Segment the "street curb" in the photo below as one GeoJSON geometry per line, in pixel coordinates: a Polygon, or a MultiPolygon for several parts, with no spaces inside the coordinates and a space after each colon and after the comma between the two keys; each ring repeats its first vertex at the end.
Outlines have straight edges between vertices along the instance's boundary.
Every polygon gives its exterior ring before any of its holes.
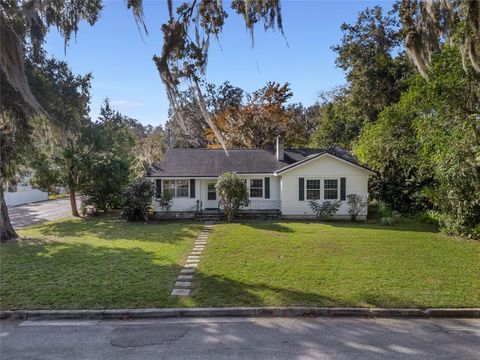
{"type": "Polygon", "coordinates": [[[78,320],[95,319],[99,320],[112,319],[168,318],[177,317],[351,317],[374,318],[480,318],[480,308],[461,308],[457,309],[447,308],[417,309],[361,308],[337,308],[315,307],[229,307],[227,308],[167,308],[133,309],[91,310],[24,310],[0,311],[0,319],[33,320],[78,320]]]}

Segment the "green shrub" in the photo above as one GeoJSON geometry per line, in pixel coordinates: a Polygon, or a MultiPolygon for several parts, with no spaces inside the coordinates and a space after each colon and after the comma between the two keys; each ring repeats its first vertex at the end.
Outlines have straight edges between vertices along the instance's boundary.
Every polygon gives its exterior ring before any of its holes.
{"type": "Polygon", "coordinates": [[[463,236],[469,238],[476,239],[480,239],[480,224],[473,226],[465,226],[463,218],[457,217],[453,217],[449,214],[438,212],[431,212],[433,217],[438,224],[440,230],[450,235],[456,235],[463,236]]]}
{"type": "Polygon", "coordinates": [[[387,204],[383,202],[379,202],[378,209],[380,221],[381,224],[386,225],[393,225],[397,220],[400,216],[400,214],[396,211],[390,208],[387,204]]]}
{"type": "Polygon", "coordinates": [[[226,172],[219,176],[216,185],[216,189],[223,207],[228,221],[232,221],[235,217],[240,207],[249,205],[249,199],[247,187],[245,180],[241,178],[234,172],[226,172]]]}
{"type": "Polygon", "coordinates": [[[168,213],[170,211],[173,201],[173,200],[172,196],[170,192],[164,192],[166,191],[162,192],[160,199],[157,200],[159,203],[160,208],[168,213]]]}
{"type": "Polygon", "coordinates": [[[417,221],[424,223],[436,225],[438,225],[438,213],[432,210],[428,211],[417,212],[414,217],[417,221]]]}
{"type": "Polygon", "coordinates": [[[326,201],[320,203],[314,200],[310,200],[309,205],[312,210],[317,217],[317,218],[322,219],[327,219],[331,217],[337,212],[341,205],[341,201],[332,201],[334,202],[326,201]]]}
{"type": "Polygon", "coordinates": [[[360,213],[367,207],[367,199],[360,195],[354,194],[351,194],[347,195],[347,204],[349,208],[348,212],[349,212],[350,217],[351,221],[355,221],[360,213]]]}
{"type": "Polygon", "coordinates": [[[155,190],[154,184],[150,180],[144,179],[140,179],[129,184],[123,191],[123,195],[125,199],[125,203],[122,209],[121,214],[122,217],[130,221],[147,221],[152,212],[152,207],[151,205],[155,190]]]}

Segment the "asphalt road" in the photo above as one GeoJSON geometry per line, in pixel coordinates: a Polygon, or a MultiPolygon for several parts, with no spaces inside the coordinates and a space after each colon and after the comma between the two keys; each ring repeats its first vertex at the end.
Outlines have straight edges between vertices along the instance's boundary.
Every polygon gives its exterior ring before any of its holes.
{"type": "Polygon", "coordinates": [[[197,318],[193,319],[173,319],[122,321],[28,321],[16,323],[8,322],[1,323],[0,356],[2,360],[19,359],[66,359],[70,360],[85,359],[133,359],[137,360],[156,359],[206,359],[210,360],[225,359],[231,360],[240,359],[380,359],[437,359],[479,359],[480,349],[480,320],[440,319],[431,320],[423,319],[412,320],[339,318],[285,319],[212,318],[208,319],[197,318]]]}
{"type": "Polygon", "coordinates": [[[71,208],[69,198],[49,201],[47,201],[17,206],[8,208],[10,219],[15,229],[19,229],[23,227],[71,216],[71,208]]]}

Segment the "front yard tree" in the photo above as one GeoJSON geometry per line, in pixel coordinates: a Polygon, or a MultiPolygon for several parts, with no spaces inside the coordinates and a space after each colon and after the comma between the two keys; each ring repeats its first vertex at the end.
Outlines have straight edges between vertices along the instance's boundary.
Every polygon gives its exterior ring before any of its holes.
{"type": "Polygon", "coordinates": [[[41,162],[36,155],[31,163],[33,169],[37,170],[35,177],[36,182],[40,184],[51,181],[57,178],[57,183],[53,185],[65,186],[69,192],[72,215],[79,217],[76,200],[76,194],[79,184],[84,148],[86,144],[82,144],[82,131],[90,124],[89,111],[91,73],[84,76],[73,74],[67,63],[53,59],[37,59],[34,69],[37,74],[32,82],[32,87],[43,108],[55,122],[54,127],[47,121],[44,127],[48,127],[48,136],[41,130],[34,133],[36,153],[43,154],[41,162]]]}
{"type": "Polygon", "coordinates": [[[133,129],[137,127],[137,122],[122,115],[110,107],[107,99],[100,109],[100,116],[97,122],[89,127],[84,140],[91,148],[89,156],[84,158],[83,168],[85,168],[80,183],[80,191],[82,195],[82,205],[93,208],[93,212],[101,211],[105,213],[110,209],[121,205],[122,191],[131,179],[132,166],[134,161],[133,149],[136,141],[133,129]]]}
{"type": "Polygon", "coordinates": [[[216,189],[222,202],[227,219],[230,223],[234,219],[240,207],[249,205],[249,200],[246,182],[235,173],[233,172],[224,172],[218,179],[216,185],[216,189]]]}
{"type": "MultiPolygon", "coordinates": [[[[36,1],[24,1],[8,0],[0,2],[0,74],[2,94],[0,104],[0,202],[1,206],[0,219],[0,242],[12,240],[18,237],[11,224],[4,198],[4,191],[7,181],[16,179],[19,167],[26,164],[28,155],[33,151],[33,131],[41,115],[45,115],[46,111],[40,95],[31,87],[32,71],[32,66],[41,55],[45,37],[50,26],[55,26],[64,37],[67,43],[73,33],[77,31],[80,21],[85,20],[92,24],[97,20],[101,7],[100,0],[78,1],[67,1],[60,4],[42,0],[36,1]]],[[[64,119],[59,119],[50,114],[46,119],[53,124],[61,123],[64,119]]]]}
{"type": "MultiPolygon", "coordinates": [[[[72,35],[77,33],[81,21],[85,20],[92,26],[98,19],[103,6],[102,0],[70,1],[53,2],[45,0],[27,1],[5,0],[0,3],[0,76],[2,84],[1,114],[2,156],[0,163],[13,161],[26,151],[25,144],[30,144],[29,133],[36,114],[47,113],[30,87],[25,64],[27,59],[26,50],[36,55],[41,53],[45,38],[50,27],[55,27],[64,38],[66,47],[72,35]],[[4,98],[5,84],[9,87],[9,92],[15,94],[15,99],[11,102],[4,98]],[[13,148],[18,152],[14,155],[8,154],[13,148]]],[[[175,14],[173,10],[173,0],[168,0],[169,19],[162,27],[164,38],[162,54],[154,59],[166,88],[171,105],[175,109],[179,98],[179,87],[190,80],[194,84],[204,119],[214,128],[213,124],[207,112],[204,99],[198,83],[205,72],[211,36],[218,37],[222,29],[227,16],[221,1],[201,0],[191,0],[180,4],[175,14]],[[191,30],[195,30],[197,36],[191,37],[191,30]]],[[[280,0],[236,0],[231,3],[231,8],[244,18],[245,27],[253,34],[253,27],[263,21],[265,29],[277,28],[282,31],[280,0]]],[[[0,241],[15,239],[17,236],[10,222],[2,188],[0,192],[1,216],[1,225],[0,241]]],[[[147,33],[141,0],[127,0],[126,4],[133,14],[138,27],[147,33]]],[[[12,164],[6,164],[0,171],[0,187],[4,184],[12,164]]],[[[175,111],[177,121],[183,124],[182,117],[175,111]]]]}

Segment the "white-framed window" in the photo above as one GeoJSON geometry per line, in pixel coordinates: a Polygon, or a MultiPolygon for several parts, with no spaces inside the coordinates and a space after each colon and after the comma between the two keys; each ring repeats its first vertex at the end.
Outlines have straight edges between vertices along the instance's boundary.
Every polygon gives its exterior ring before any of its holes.
{"type": "Polygon", "coordinates": [[[319,200],[321,196],[321,180],[319,179],[307,179],[306,182],[306,199],[309,200],[319,200]]]}
{"type": "Polygon", "coordinates": [[[214,183],[208,183],[207,188],[207,200],[215,200],[217,199],[216,188],[216,184],[214,183]]]}
{"type": "Polygon", "coordinates": [[[189,183],[188,179],[184,179],[186,180],[176,180],[176,197],[188,197],[189,195],[189,183]]]}
{"type": "Polygon", "coordinates": [[[162,192],[165,194],[169,193],[173,199],[174,196],[175,198],[175,180],[163,180],[162,183],[163,188],[162,192]]]}
{"type": "Polygon", "coordinates": [[[163,183],[163,191],[164,193],[168,193],[170,194],[172,198],[188,197],[189,195],[189,183],[188,179],[183,179],[181,180],[165,180],[161,183],[163,183]]]}
{"type": "Polygon", "coordinates": [[[250,191],[249,189],[250,194],[250,198],[262,198],[263,196],[263,179],[250,179],[250,191]]]}
{"type": "Polygon", "coordinates": [[[339,188],[338,190],[339,183],[338,179],[324,179],[324,200],[337,200],[339,197],[339,188]]]}

